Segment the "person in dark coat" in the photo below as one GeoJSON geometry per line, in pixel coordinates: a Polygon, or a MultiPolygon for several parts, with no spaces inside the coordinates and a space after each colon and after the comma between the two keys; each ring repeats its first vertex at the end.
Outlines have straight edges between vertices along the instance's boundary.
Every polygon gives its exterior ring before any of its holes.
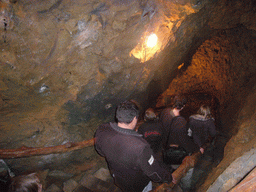
{"type": "Polygon", "coordinates": [[[181,110],[184,108],[185,104],[183,100],[177,99],[176,99],[173,106],[172,111],[171,111],[174,116],[171,120],[169,124],[170,124],[166,145],[164,153],[164,162],[167,164],[181,164],[183,159],[186,157],[184,156],[190,155],[195,152],[199,151],[199,148],[188,135],[187,120],[186,122],[185,118],[180,115],[181,110]]]}
{"type": "Polygon", "coordinates": [[[187,101],[185,97],[181,96],[175,96],[174,98],[174,102],[172,106],[173,107],[168,107],[162,110],[159,116],[159,120],[162,124],[162,125],[164,132],[165,137],[163,139],[164,147],[167,148],[168,148],[167,144],[170,133],[170,130],[173,118],[179,115],[180,115],[180,111],[182,110],[185,105],[187,101]]]}
{"type": "Polygon", "coordinates": [[[114,179],[115,183],[122,191],[129,192],[144,192],[152,190],[152,181],[157,182],[172,182],[176,183],[176,179],[173,179],[171,170],[164,166],[164,164],[155,159],[155,155],[146,140],[141,137],[143,136],[134,130],[136,126],[139,114],[138,106],[133,101],[125,101],[118,105],[116,112],[116,117],[117,123],[108,123],[100,125],[95,134],[95,148],[98,153],[106,159],[110,172],[114,179]]]}
{"type": "Polygon", "coordinates": [[[151,148],[155,154],[157,158],[162,160],[162,156],[163,142],[164,132],[162,126],[162,125],[158,120],[156,115],[153,109],[151,108],[150,108],[145,111],[144,119],[144,123],[139,127],[137,132],[143,135],[143,138],[149,143],[151,148]]]}
{"type": "Polygon", "coordinates": [[[202,105],[198,111],[197,114],[190,116],[189,121],[189,125],[190,131],[193,133],[190,133],[194,141],[200,148],[201,153],[203,154],[205,149],[205,146],[203,146],[207,143],[210,143],[212,140],[216,135],[217,134],[215,126],[215,121],[213,117],[211,115],[210,107],[205,105],[202,105]]]}
{"type": "Polygon", "coordinates": [[[188,135],[187,122],[184,117],[180,116],[175,116],[177,117],[174,117],[171,125],[170,132],[168,140],[168,145],[169,147],[176,146],[183,148],[188,154],[191,154],[195,152],[199,151],[199,148],[188,135]]]}

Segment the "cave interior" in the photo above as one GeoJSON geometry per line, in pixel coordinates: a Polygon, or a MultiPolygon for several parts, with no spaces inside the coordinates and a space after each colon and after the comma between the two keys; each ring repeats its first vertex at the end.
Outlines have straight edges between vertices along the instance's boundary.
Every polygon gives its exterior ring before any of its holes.
{"type": "MultiPolygon", "coordinates": [[[[108,172],[104,158],[99,156],[93,146],[94,133],[101,123],[113,121],[116,107],[121,101],[132,99],[139,104],[142,117],[144,111],[150,107],[158,112],[171,105],[176,95],[185,95],[188,102],[182,113],[186,119],[197,111],[201,104],[210,104],[214,116],[218,133],[214,154],[214,159],[210,164],[202,158],[200,166],[196,165],[194,183],[183,181],[183,186],[177,186],[173,191],[185,190],[187,183],[190,191],[255,191],[256,146],[256,98],[256,2],[252,0],[101,0],[53,0],[49,1],[31,0],[0,0],[0,74],[0,157],[8,166],[15,176],[36,171],[43,180],[43,189],[48,192],[55,191],[75,192],[84,191],[119,191],[113,185],[98,184],[105,182],[101,180],[108,172]],[[153,34],[158,38],[152,46],[147,44],[148,37],[153,34]]],[[[1,190],[5,191],[6,185],[1,181],[1,190]]]]}

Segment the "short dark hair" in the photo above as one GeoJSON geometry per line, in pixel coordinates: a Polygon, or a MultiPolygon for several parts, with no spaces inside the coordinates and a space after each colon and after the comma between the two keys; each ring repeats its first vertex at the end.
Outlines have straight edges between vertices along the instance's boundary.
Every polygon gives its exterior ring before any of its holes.
{"type": "Polygon", "coordinates": [[[139,109],[135,102],[127,100],[119,104],[116,111],[116,117],[117,121],[121,123],[125,123],[127,124],[131,123],[135,116],[137,119],[139,116],[139,109]]]}
{"type": "Polygon", "coordinates": [[[181,108],[185,106],[184,105],[187,103],[187,99],[183,96],[175,96],[174,101],[173,108],[179,109],[183,109],[181,108]]]}

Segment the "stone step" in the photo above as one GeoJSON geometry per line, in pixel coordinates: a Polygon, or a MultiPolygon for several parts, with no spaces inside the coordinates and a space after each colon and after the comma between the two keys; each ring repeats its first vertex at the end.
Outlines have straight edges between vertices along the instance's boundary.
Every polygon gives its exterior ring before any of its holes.
{"type": "Polygon", "coordinates": [[[85,175],[80,181],[79,183],[78,183],[72,179],[65,181],[62,186],[64,187],[61,190],[57,185],[53,184],[46,189],[45,192],[111,192],[121,192],[121,190],[114,185],[113,181],[104,181],[95,177],[92,175],[85,175]]]}
{"type": "Polygon", "coordinates": [[[77,187],[73,192],[93,192],[93,191],[81,185],[77,187]]]}
{"type": "Polygon", "coordinates": [[[98,192],[112,191],[119,192],[119,191],[121,192],[114,184],[113,180],[104,181],[92,175],[85,175],[81,180],[79,184],[93,191],[98,192]]]}

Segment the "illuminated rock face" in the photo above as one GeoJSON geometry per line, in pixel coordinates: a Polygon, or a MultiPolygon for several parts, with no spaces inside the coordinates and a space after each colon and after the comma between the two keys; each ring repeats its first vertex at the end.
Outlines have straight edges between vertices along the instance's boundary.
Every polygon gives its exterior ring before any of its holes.
{"type": "MultiPolygon", "coordinates": [[[[1,110],[0,131],[0,148],[17,148],[23,145],[34,147],[50,146],[62,144],[69,141],[74,142],[92,138],[95,130],[100,123],[113,120],[116,104],[126,99],[136,99],[143,108],[156,104],[158,96],[162,93],[163,99],[157,101],[157,105],[163,105],[165,96],[178,93],[201,91],[209,92],[219,99],[221,107],[221,113],[226,115],[223,121],[225,125],[224,129],[232,135],[238,131],[239,127],[235,127],[236,121],[234,117],[246,100],[248,93],[252,88],[255,77],[255,34],[256,26],[254,1],[195,1],[191,0],[163,1],[158,0],[145,1],[112,0],[110,1],[60,0],[48,1],[30,0],[6,1],[0,1],[0,70],[0,106],[1,110]],[[147,48],[144,41],[152,33],[156,34],[158,38],[156,46],[147,48]]],[[[97,157],[93,147],[82,151],[59,155],[53,155],[20,160],[18,165],[16,160],[8,161],[21,170],[30,160],[32,167],[45,167],[58,164],[57,160],[61,158],[63,162],[73,159],[80,161],[97,157]]]]}
{"type": "MultiPolygon", "coordinates": [[[[187,16],[198,13],[204,4],[197,5],[188,1],[177,2],[167,1],[83,1],[70,1],[66,0],[45,2],[37,1],[0,1],[1,13],[0,17],[1,41],[0,59],[1,77],[0,81],[2,118],[1,123],[2,130],[1,139],[1,146],[15,148],[22,145],[35,146],[49,146],[77,140],[90,139],[99,123],[108,119],[113,119],[115,108],[118,103],[126,99],[136,99],[143,107],[149,105],[149,101],[154,101],[159,93],[164,90],[170,81],[169,74],[176,67],[175,63],[185,55],[186,49],[195,33],[203,27],[203,23],[193,27],[188,31],[185,26],[187,16]],[[151,47],[144,42],[151,33],[156,34],[158,38],[155,46],[151,47]],[[173,55],[165,54],[171,51],[180,53],[173,55]],[[136,53],[142,53],[142,57],[137,57],[136,53]],[[160,74],[156,75],[156,71],[161,68],[160,74]],[[156,82],[160,80],[160,84],[156,86],[156,82]],[[162,71],[166,73],[162,78],[162,71]],[[163,60],[164,57],[171,61],[163,60]]],[[[196,22],[196,16],[191,19],[196,22]]]]}

